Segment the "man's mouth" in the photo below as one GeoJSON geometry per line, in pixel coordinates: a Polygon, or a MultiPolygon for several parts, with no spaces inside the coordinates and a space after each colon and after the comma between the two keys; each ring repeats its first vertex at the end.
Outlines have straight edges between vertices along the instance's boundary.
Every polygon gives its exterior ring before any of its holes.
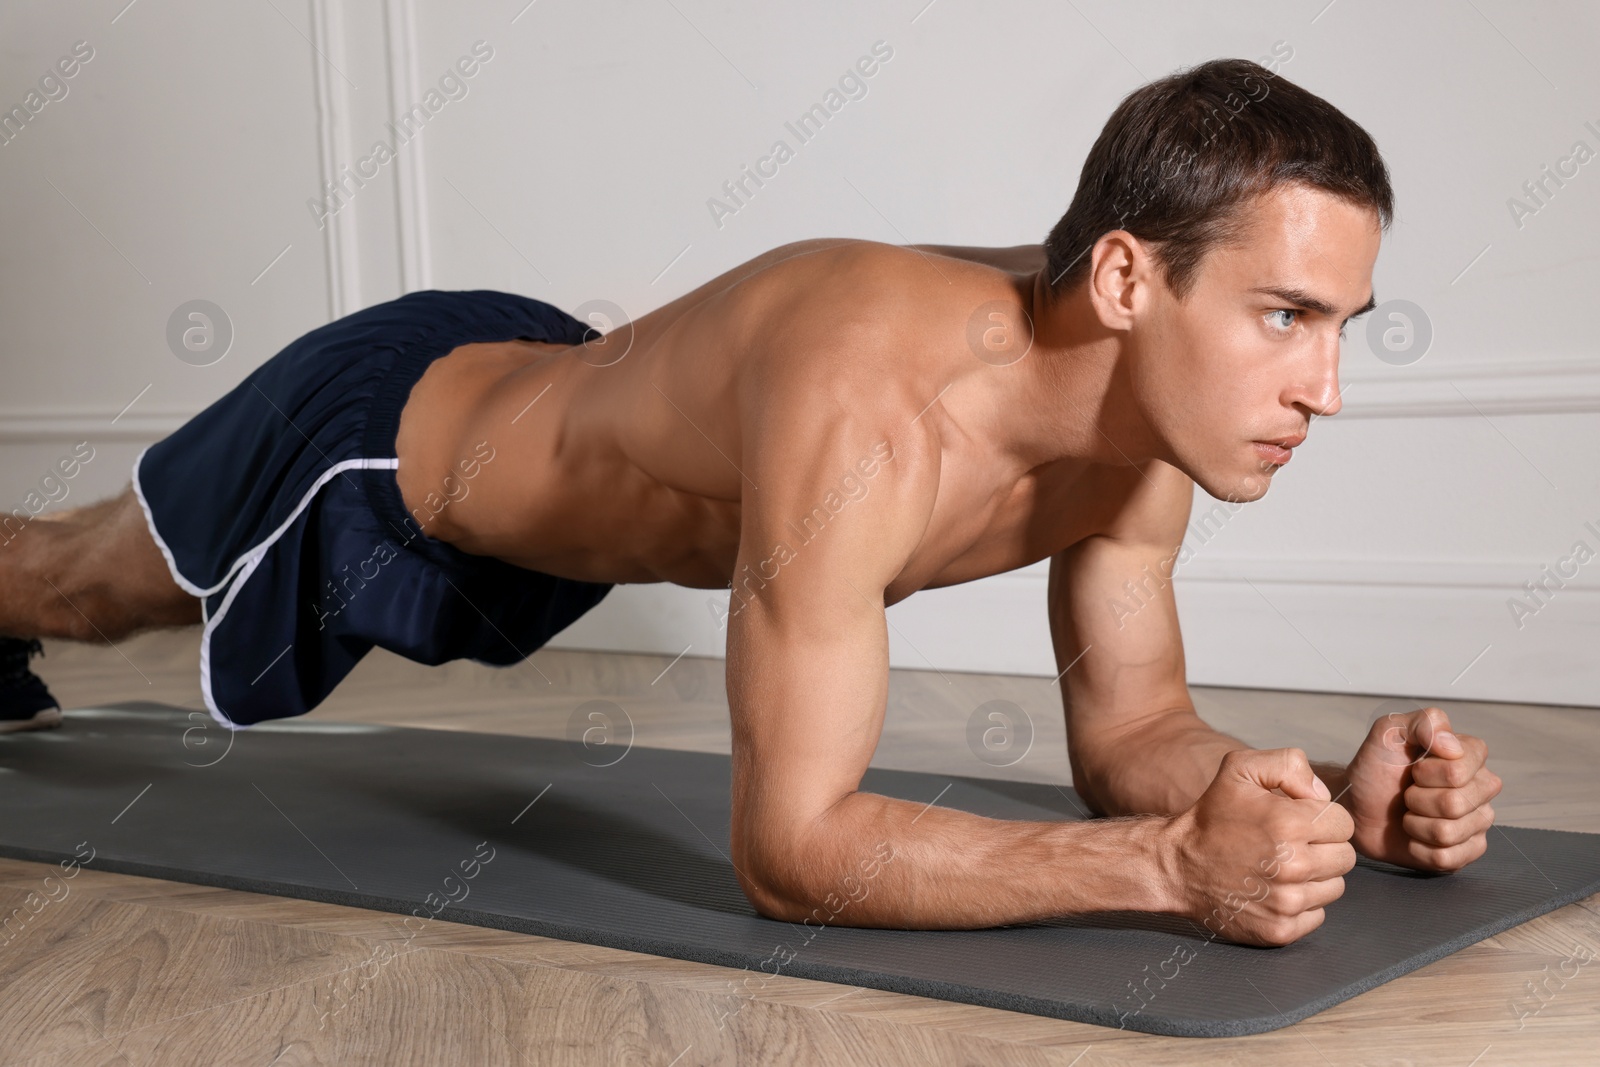
{"type": "Polygon", "coordinates": [[[1258,455],[1267,462],[1276,466],[1286,465],[1291,457],[1292,449],[1304,441],[1306,435],[1302,434],[1265,441],[1257,441],[1253,443],[1258,455]]]}

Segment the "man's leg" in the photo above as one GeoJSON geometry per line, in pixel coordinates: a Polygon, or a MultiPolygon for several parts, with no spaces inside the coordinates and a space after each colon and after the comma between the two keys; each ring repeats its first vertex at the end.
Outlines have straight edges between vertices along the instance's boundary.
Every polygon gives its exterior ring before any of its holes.
{"type": "Polygon", "coordinates": [[[144,629],[198,624],[201,620],[200,601],[177,586],[147,527],[143,513],[130,487],[112,499],[31,521],[7,543],[0,543],[0,634],[24,638],[51,637],[100,642],[115,641],[144,629]]]}
{"type": "Polygon", "coordinates": [[[48,727],[60,724],[53,699],[26,666],[37,647],[32,639],[47,637],[102,643],[116,641],[144,629],[198,624],[201,620],[200,601],[176,585],[151,535],[131,486],[117,497],[88,506],[32,519],[20,528],[8,527],[0,538],[0,636],[0,705],[0,732],[48,727]]]}

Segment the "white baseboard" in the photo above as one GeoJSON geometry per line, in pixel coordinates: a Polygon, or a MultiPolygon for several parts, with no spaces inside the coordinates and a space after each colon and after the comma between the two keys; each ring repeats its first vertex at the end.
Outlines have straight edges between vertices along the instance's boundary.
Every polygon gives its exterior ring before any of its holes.
{"type": "Polygon", "coordinates": [[[1513,588],[1488,589],[1454,585],[1299,584],[1233,581],[1179,582],[1178,595],[1192,684],[1406,696],[1432,700],[1485,700],[1600,707],[1600,592],[1568,587],[1520,629],[1506,605],[1513,588]]]}

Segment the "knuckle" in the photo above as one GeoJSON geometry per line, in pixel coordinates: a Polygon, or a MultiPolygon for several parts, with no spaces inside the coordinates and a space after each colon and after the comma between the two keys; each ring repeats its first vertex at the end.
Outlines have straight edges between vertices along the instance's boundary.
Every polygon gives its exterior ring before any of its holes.
{"type": "Polygon", "coordinates": [[[1453,872],[1465,867],[1483,855],[1487,848],[1486,834],[1477,833],[1441,852],[1439,858],[1441,871],[1453,872]]]}
{"type": "Polygon", "coordinates": [[[1302,833],[1297,835],[1277,835],[1276,840],[1285,843],[1286,847],[1281,847],[1271,854],[1277,868],[1281,872],[1278,877],[1293,877],[1292,873],[1302,867],[1305,862],[1305,837],[1302,833]]]}
{"type": "Polygon", "coordinates": [[[1434,820],[1408,812],[1402,819],[1402,828],[1412,841],[1424,846],[1436,846],[1440,843],[1437,838],[1434,820]]]}
{"type": "Polygon", "coordinates": [[[1339,806],[1334,814],[1335,822],[1339,829],[1340,836],[1347,841],[1355,834],[1355,825],[1354,818],[1348,810],[1339,806]]]}
{"type": "Polygon", "coordinates": [[[1308,881],[1303,881],[1298,885],[1285,888],[1285,903],[1282,910],[1288,915],[1300,915],[1323,906],[1316,902],[1308,881]]]}
{"type": "Polygon", "coordinates": [[[1419,868],[1427,870],[1440,871],[1449,869],[1444,864],[1445,858],[1441,850],[1423,844],[1414,840],[1408,850],[1412,859],[1419,868]]]}
{"type": "Polygon", "coordinates": [[[1291,918],[1301,913],[1304,909],[1304,891],[1300,884],[1276,885],[1269,900],[1271,906],[1270,910],[1277,919],[1291,918]]]}

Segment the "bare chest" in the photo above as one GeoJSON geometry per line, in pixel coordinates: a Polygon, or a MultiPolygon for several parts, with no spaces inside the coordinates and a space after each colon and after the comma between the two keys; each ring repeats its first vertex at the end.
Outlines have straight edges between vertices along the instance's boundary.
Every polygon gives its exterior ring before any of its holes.
{"type": "Polygon", "coordinates": [[[1127,497],[1124,474],[1076,461],[1063,461],[1000,479],[980,465],[948,462],[928,530],[897,579],[886,589],[886,599],[893,603],[918,590],[956,584],[1010,571],[1040,561],[1106,528],[1127,497]]]}

